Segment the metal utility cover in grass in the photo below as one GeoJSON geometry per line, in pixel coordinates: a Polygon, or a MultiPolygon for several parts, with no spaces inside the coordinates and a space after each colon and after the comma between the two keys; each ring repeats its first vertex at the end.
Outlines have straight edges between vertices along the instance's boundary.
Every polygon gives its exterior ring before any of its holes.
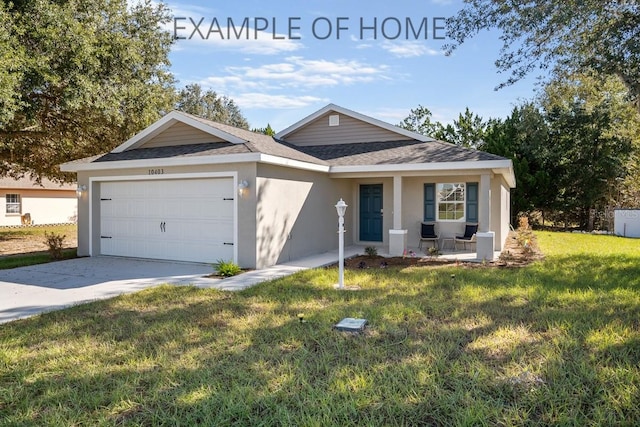
{"type": "Polygon", "coordinates": [[[355,332],[359,332],[364,330],[365,325],[368,321],[366,319],[348,318],[344,318],[338,323],[333,327],[340,331],[355,332]]]}

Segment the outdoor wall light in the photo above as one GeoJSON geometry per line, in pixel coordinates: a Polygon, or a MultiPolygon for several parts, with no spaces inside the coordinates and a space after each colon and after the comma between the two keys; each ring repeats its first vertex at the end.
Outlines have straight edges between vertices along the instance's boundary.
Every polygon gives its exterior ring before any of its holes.
{"type": "Polygon", "coordinates": [[[79,198],[81,198],[83,193],[86,192],[87,188],[87,186],[85,185],[78,185],[76,191],[78,199],[79,198]]]}
{"type": "Polygon", "coordinates": [[[243,180],[239,182],[238,187],[238,195],[242,197],[247,192],[249,187],[249,183],[245,180],[243,180]]]}

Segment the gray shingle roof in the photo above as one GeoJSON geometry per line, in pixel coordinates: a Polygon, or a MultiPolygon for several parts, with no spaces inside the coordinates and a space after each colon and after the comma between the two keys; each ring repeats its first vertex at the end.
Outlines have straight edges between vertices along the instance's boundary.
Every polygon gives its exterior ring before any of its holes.
{"type": "Polygon", "coordinates": [[[167,158],[180,157],[189,157],[210,155],[239,154],[252,152],[243,144],[237,144],[221,142],[216,142],[212,143],[195,144],[161,147],[132,149],[117,153],[107,153],[93,160],[93,162],[104,162],[130,160],[137,160],[167,158]]]}
{"type": "Polygon", "coordinates": [[[314,164],[336,166],[354,166],[396,164],[418,164],[423,163],[504,160],[503,157],[480,151],[465,148],[439,141],[422,142],[418,141],[401,141],[341,144],[298,147],[281,140],[276,140],[272,137],[186,114],[179,113],[245,141],[244,143],[216,142],[161,147],[129,149],[118,153],[110,153],[78,160],[70,163],[97,163],[117,161],[206,156],[253,153],[260,153],[314,164]]]}
{"type": "Polygon", "coordinates": [[[428,142],[412,141],[397,141],[393,142],[360,143],[297,147],[302,151],[317,158],[327,161],[331,166],[370,165],[393,164],[410,164],[444,162],[482,161],[491,160],[504,160],[504,158],[493,154],[466,148],[439,141],[428,142]]]}

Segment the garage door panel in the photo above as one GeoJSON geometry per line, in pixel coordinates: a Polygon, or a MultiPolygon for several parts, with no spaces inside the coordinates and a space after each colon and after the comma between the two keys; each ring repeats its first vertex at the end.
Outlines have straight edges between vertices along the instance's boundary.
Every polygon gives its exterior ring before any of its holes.
{"type": "Polygon", "coordinates": [[[214,262],[219,259],[232,260],[234,253],[234,219],[233,180],[229,178],[214,178],[210,179],[105,182],[101,184],[101,235],[109,238],[101,238],[101,254],[110,255],[201,262],[214,262]]]}

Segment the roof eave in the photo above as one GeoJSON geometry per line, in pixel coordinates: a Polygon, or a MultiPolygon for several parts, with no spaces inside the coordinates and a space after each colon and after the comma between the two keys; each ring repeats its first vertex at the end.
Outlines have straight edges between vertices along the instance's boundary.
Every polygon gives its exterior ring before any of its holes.
{"type": "Polygon", "coordinates": [[[102,162],[78,163],[71,162],[60,165],[61,170],[65,172],[76,172],[114,170],[138,168],[149,168],[179,166],[189,166],[223,164],[248,163],[266,163],[300,169],[324,172],[329,172],[329,166],[300,161],[261,153],[246,153],[242,154],[234,154],[168,158],[125,160],[102,162]]]}
{"type": "Polygon", "coordinates": [[[511,159],[505,159],[503,160],[489,160],[477,161],[479,160],[456,162],[413,163],[397,164],[359,165],[345,165],[331,166],[329,173],[333,175],[344,174],[374,173],[378,172],[383,173],[424,172],[463,172],[487,170],[492,171],[493,173],[502,175],[510,188],[515,188],[516,182],[511,159]]]}

